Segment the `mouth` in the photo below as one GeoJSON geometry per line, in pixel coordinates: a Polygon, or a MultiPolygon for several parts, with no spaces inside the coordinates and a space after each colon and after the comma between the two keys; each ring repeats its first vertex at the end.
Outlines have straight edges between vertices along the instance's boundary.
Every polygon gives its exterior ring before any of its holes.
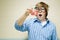
{"type": "Polygon", "coordinates": [[[42,15],[43,14],[39,14],[40,18],[42,15]]]}

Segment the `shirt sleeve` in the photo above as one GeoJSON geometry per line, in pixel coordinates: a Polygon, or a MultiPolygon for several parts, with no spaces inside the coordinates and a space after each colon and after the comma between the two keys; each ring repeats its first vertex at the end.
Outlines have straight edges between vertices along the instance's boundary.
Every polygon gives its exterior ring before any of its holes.
{"type": "Polygon", "coordinates": [[[24,32],[24,31],[28,31],[28,30],[30,19],[28,19],[24,21],[23,25],[18,25],[17,20],[15,23],[15,28],[16,30],[24,32]]]}
{"type": "Polygon", "coordinates": [[[55,27],[52,34],[52,40],[57,40],[57,38],[56,27],[55,27]]]}

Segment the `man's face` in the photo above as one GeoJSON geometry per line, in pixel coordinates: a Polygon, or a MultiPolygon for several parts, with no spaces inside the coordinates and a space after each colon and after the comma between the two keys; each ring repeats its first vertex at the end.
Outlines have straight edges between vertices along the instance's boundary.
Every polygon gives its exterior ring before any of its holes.
{"type": "Polygon", "coordinates": [[[45,19],[46,13],[45,8],[41,6],[38,4],[37,5],[35,8],[37,11],[38,9],[38,14],[36,15],[39,20],[41,20],[45,19]]]}

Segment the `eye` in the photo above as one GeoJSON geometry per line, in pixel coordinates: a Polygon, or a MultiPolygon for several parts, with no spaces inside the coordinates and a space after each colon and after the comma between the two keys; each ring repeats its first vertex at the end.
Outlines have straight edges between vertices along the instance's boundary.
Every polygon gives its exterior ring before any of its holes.
{"type": "Polygon", "coordinates": [[[41,10],[37,7],[35,7],[36,10],[41,10]]]}
{"type": "Polygon", "coordinates": [[[35,7],[36,10],[38,7],[35,7]]]}
{"type": "Polygon", "coordinates": [[[40,9],[45,10],[45,8],[43,7],[40,9]]]}

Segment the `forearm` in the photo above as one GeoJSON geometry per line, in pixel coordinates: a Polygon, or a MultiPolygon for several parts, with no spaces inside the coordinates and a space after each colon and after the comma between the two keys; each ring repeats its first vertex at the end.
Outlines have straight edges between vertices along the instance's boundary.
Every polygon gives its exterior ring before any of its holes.
{"type": "Polygon", "coordinates": [[[22,25],[25,20],[29,14],[27,13],[23,14],[17,21],[18,25],[22,25]]]}

